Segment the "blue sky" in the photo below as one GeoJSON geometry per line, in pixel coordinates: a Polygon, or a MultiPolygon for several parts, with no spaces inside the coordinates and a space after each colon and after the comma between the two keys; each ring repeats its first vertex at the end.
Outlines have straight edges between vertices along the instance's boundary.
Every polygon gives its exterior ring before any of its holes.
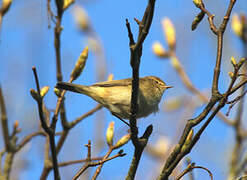
{"type": "MultiPolygon", "coordinates": [[[[56,83],[55,58],[53,42],[53,29],[47,29],[46,1],[16,0],[3,20],[0,37],[0,83],[5,95],[9,121],[9,127],[16,120],[20,121],[20,126],[22,130],[21,137],[38,129],[39,120],[36,104],[29,94],[30,88],[36,88],[31,68],[36,65],[42,87],[47,84],[51,88],[45,99],[46,106],[51,110],[55,108],[56,98],[52,90],[56,83]]],[[[163,101],[174,96],[191,96],[191,93],[186,90],[168,60],[161,60],[154,56],[151,50],[152,43],[158,40],[167,48],[160,21],[164,17],[170,17],[176,29],[177,41],[177,55],[195,86],[203,91],[208,91],[211,84],[216,52],[216,38],[210,30],[206,18],[193,33],[190,29],[191,23],[198,12],[191,1],[167,1],[157,0],[153,23],[149,34],[143,46],[143,53],[140,71],[140,76],[156,75],[175,88],[166,92],[160,105],[160,113],[138,121],[141,133],[150,122],[155,128],[149,141],[154,144],[161,134],[172,139],[177,132],[179,122],[183,124],[186,120],[182,115],[182,110],[171,113],[162,111],[163,101]]],[[[146,1],[129,0],[121,1],[105,0],[83,1],[76,1],[76,5],[82,5],[88,13],[92,26],[101,39],[104,46],[107,70],[107,75],[114,73],[114,79],[123,79],[131,76],[131,69],[129,63],[129,52],[127,32],[124,19],[129,18],[133,32],[136,38],[138,28],[133,18],[141,19],[146,5],[146,1]]],[[[192,160],[197,164],[206,167],[211,170],[214,175],[215,179],[224,179],[227,172],[229,154],[234,141],[231,128],[222,123],[219,119],[215,118],[191,153],[192,160]]],[[[116,129],[120,138],[128,129],[105,109],[103,111],[86,119],[72,130],[59,157],[60,161],[82,158],[86,156],[86,150],[83,146],[91,138],[94,147],[96,141],[96,130],[103,134],[99,135],[104,137],[107,126],[110,121],[115,121],[116,129]]],[[[62,68],[64,80],[68,80],[71,71],[81,51],[87,44],[87,39],[84,34],[80,32],[76,26],[72,13],[73,8],[69,8],[64,15],[62,24],[64,28],[62,33],[61,42],[62,68]]],[[[229,60],[231,56],[242,57],[242,47],[240,42],[233,34],[229,25],[224,38],[223,67],[220,82],[220,89],[225,90],[229,81],[227,73],[231,68],[229,60]]],[[[44,140],[39,137],[33,140],[31,145],[23,151],[28,163],[28,168],[22,171],[20,179],[26,179],[32,175],[39,177],[43,164],[43,156],[42,151],[44,140]]],[[[99,179],[123,179],[127,172],[133,152],[131,141],[124,149],[128,156],[116,159],[109,163],[106,163],[99,179]]],[[[66,106],[68,120],[72,120],[93,108],[96,104],[93,100],[85,96],[71,93],[66,93],[66,106]]],[[[94,54],[90,51],[85,70],[75,83],[88,85],[97,82],[96,68],[97,60],[94,54]]],[[[143,155],[137,174],[137,179],[150,179],[153,172],[157,171],[157,161],[147,154],[143,155]]],[[[206,5],[215,16],[216,24],[220,22],[226,9],[227,0],[219,0],[214,2],[206,1],[206,5]]],[[[62,179],[69,179],[80,166],[74,165],[70,167],[61,168],[62,179]]],[[[247,1],[238,1],[232,12],[243,12],[247,15],[247,1]]],[[[206,173],[196,169],[195,174],[202,179],[208,179],[206,173]]],[[[103,150],[94,151],[94,156],[103,155],[108,147],[104,143],[103,150]]],[[[193,117],[203,109],[198,107],[191,117],[193,117]]],[[[4,146],[1,140],[0,147],[4,146]]],[[[224,114],[228,109],[223,109],[224,114]]],[[[48,179],[52,179],[52,174],[48,179]]]]}

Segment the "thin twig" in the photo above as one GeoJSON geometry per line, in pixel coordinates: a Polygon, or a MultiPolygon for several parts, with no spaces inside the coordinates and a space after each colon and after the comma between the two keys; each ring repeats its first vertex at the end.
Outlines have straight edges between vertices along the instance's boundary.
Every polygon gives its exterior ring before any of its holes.
{"type": "Polygon", "coordinates": [[[91,162],[87,164],[84,165],[82,169],[80,169],[80,171],[74,176],[72,180],[76,180],[87,168],[101,165],[108,161],[109,161],[118,157],[122,157],[126,155],[125,153],[119,153],[113,156],[103,160],[103,159],[98,162],[91,162]]]}
{"type": "Polygon", "coordinates": [[[43,131],[37,131],[39,132],[35,132],[28,135],[22,140],[16,148],[16,151],[19,151],[21,149],[29,142],[35,137],[38,136],[46,136],[47,134],[43,131]]]}
{"type": "Polygon", "coordinates": [[[56,150],[58,155],[63,145],[64,144],[67,137],[69,133],[69,129],[64,129],[57,143],[56,150]]]}
{"type": "Polygon", "coordinates": [[[218,83],[220,72],[222,56],[223,39],[223,35],[224,33],[232,11],[232,9],[236,1],[237,0],[230,0],[226,14],[224,17],[222,22],[217,32],[217,50],[216,65],[215,65],[213,81],[212,88],[212,93],[214,94],[218,94],[218,83]]]}
{"type": "Polygon", "coordinates": [[[74,128],[77,124],[83,120],[96,112],[102,108],[102,105],[98,104],[96,107],[91,110],[87,112],[81,116],[77,118],[73,121],[71,122],[67,125],[67,129],[64,129],[64,130],[61,135],[60,139],[58,141],[57,146],[56,150],[57,148],[57,153],[59,153],[65,141],[67,136],[68,136],[69,132],[70,129],[74,128]]]}
{"type": "Polygon", "coordinates": [[[128,21],[128,19],[126,19],[126,25],[128,32],[129,42],[129,46],[136,44],[135,43],[131,29],[130,25],[128,21]]]}
{"type": "Polygon", "coordinates": [[[76,180],[88,167],[90,167],[89,165],[91,161],[91,142],[92,141],[88,140],[88,144],[85,145],[86,148],[87,146],[87,152],[86,165],[85,163],[82,167],[75,175],[72,179],[72,180],[76,180]]]}
{"type": "MultiPolygon", "coordinates": [[[[87,162],[89,160],[85,159],[80,159],[82,160],[74,160],[58,163],[59,168],[60,167],[62,167],[75,164],[87,162]]],[[[94,157],[96,158],[91,158],[91,161],[95,161],[102,160],[103,157],[94,157]]]]}
{"type": "MultiPolygon", "coordinates": [[[[244,105],[244,96],[246,93],[246,84],[240,88],[239,96],[238,96],[233,100],[227,103],[232,103],[229,108],[229,110],[238,102],[239,102],[237,112],[234,123],[235,144],[231,154],[230,165],[228,177],[228,179],[236,179],[245,168],[246,164],[246,157],[243,158],[242,155],[244,147],[243,147],[246,136],[244,135],[242,123],[243,119],[244,105]],[[242,161],[241,163],[241,159],[243,159],[242,161]]],[[[246,77],[247,67],[247,63],[245,62],[243,69],[242,74],[239,73],[238,76],[242,76],[246,77]]],[[[244,53],[245,57],[247,56],[247,43],[243,38],[243,45],[245,49],[246,49],[244,53]]]]}
{"type": "MultiPolygon", "coordinates": [[[[170,166],[164,172],[163,170],[159,178],[160,179],[164,179],[168,177],[171,173],[172,171],[183,157],[189,153],[196,143],[200,138],[200,137],[203,132],[219,111],[225,105],[227,101],[227,97],[229,96],[231,91],[230,90],[235,82],[237,77],[237,73],[236,73],[239,69],[234,70],[236,71],[231,81],[227,91],[218,99],[211,99],[213,104],[219,101],[218,105],[215,109],[204,124],[202,126],[191,141],[191,143],[184,148],[182,152],[180,148],[182,148],[184,144],[185,140],[184,137],[188,137],[184,135],[183,134],[180,140],[182,145],[182,147],[179,142],[178,147],[177,145],[168,159],[165,166],[170,166]],[[176,154],[176,155],[173,154],[177,153],[176,154]]],[[[200,122],[206,117],[209,112],[206,112],[208,107],[206,107],[203,113],[202,113],[197,117],[198,119],[189,120],[184,130],[184,133],[187,133],[189,129],[195,126],[200,120],[200,122]],[[206,115],[201,119],[199,116],[203,115],[201,116],[206,115]]],[[[209,108],[213,109],[211,108],[214,107],[208,104],[209,108]]]]}
{"type": "Polygon", "coordinates": [[[39,112],[39,115],[41,123],[42,128],[44,129],[47,134],[48,132],[49,134],[50,130],[47,124],[46,123],[44,116],[43,109],[43,105],[42,98],[40,96],[40,87],[38,77],[37,72],[35,67],[32,68],[34,74],[36,86],[38,94],[38,98],[37,100],[39,112]]]}
{"type": "Polygon", "coordinates": [[[209,176],[210,176],[211,180],[213,180],[213,175],[210,171],[210,170],[204,167],[200,166],[193,166],[196,164],[192,163],[190,164],[189,164],[185,170],[176,178],[176,180],[180,180],[184,175],[192,171],[192,170],[197,168],[198,169],[202,169],[208,172],[209,176]]]}
{"type": "MultiPolygon", "coordinates": [[[[230,111],[233,107],[234,105],[240,101],[240,103],[239,107],[241,107],[243,106],[242,101],[243,101],[243,97],[246,95],[247,91],[247,90],[241,93],[242,94],[238,96],[232,100],[227,102],[227,104],[231,104],[230,105],[226,114],[228,116],[230,112],[230,111]]],[[[237,114],[241,114],[243,113],[239,109],[240,113],[239,111],[237,114]]],[[[243,91],[245,86],[244,85],[241,89],[241,92],[242,90],[243,91]]],[[[235,124],[237,123],[239,123],[235,120],[234,125],[236,126],[235,124]]],[[[239,119],[241,118],[236,118],[239,119]]],[[[243,108],[239,108],[241,109],[243,108]]]]}
{"type": "Polygon", "coordinates": [[[49,137],[47,135],[44,149],[44,167],[41,174],[40,179],[41,180],[46,180],[49,173],[52,169],[52,165],[53,166],[51,161],[49,157],[50,145],[49,137]]]}
{"type": "Polygon", "coordinates": [[[54,129],[50,128],[47,124],[44,117],[43,106],[43,102],[40,93],[40,87],[37,72],[35,67],[32,68],[34,75],[37,88],[38,96],[37,103],[38,105],[39,115],[42,127],[48,135],[49,136],[49,140],[51,149],[52,159],[54,172],[54,176],[56,179],[57,180],[61,179],[60,178],[57,161],[57,157],[55,141],[55,135],[54,137],[55,132],[54,129]]]}
{"type": "MultiPolygon", "coordinates": [[[[182,65],[181,65],[174,69],[177,71],[177,72],[182,82],[187,89],[191,92],[197,96],[198,96],[199,99],[205,103],[207,103],[209,102],[209,98],[207,97],[200,91],[194,86],[190,79],[188,75],[185,71],[182,65]]],[[[224,115],[223,113],[219,112],[217,115],[222,121],[229,125],[233,126],[233,122],[224,115]]],[[[179,62],[179,60],[174,51],[175,50],[171,50],[170,55],[170,57],[176,58],[179,62]]]]}
{"type": "Polygon", "coordinates": [[[0,102],[1,118],[2,132],[4,140],[5,147],[6,151],[10,151],[11,148],[10,139],[9,131],[8,126],[8,122],[6,110],[5,103],[2,90],[0,85],[0,102]]]}
{"type": "MultiPolygon", "coordinates": [[[[103,163],[102,162],[96,170],[92,178],[92,180],[95,180],[98,176],[101,171],[102,167],[103,167],[103,163]]],[[[104,157],[103,157],[102,161],[104,161],[109,157],[113,150],[113,147],[110,147],[108,151],[104,157]]]]}
{"type": "Polygon", "coordinates": [[[62,81],[63,78],[62,77],[61,60],[61,50],[60,43],[61,45],[60,38],[60,37],[62,29],[61,24],[63,12],[63,1],[57,0],[56,0],[57,14],[56,21],[56,25],[54,29],[54,43],[56,55],[56,73],[57,81],[62,81]]]}
{"type": "Polygon", "coordinates": [[[232,88],[230,94],[232,94],[239,89],[244,85],[247,83],[247,78],[244,79],[232,88]]]}
{"type": "Polygon", "coordinates": [[[213,20],[214,16],[214,15],[211,14],[204,6],[204,4],[201,4],[199,8],[203,11],[202,12],[206,13],[207,14],[210,27],[210,28],[215,35],[217,35],[218,31],[218,30],[214,24],[213,20]]]}
{"type": "MultiPolygon", "coordinates": [[[[91,115],[103,107],[101,105],[97,105],[96,107],[79,117],[75,120],[69,123],[68,128],[69,129],[65,129],[61,132],[59,132],[60,137],[57,144],[56,149],[57,154],[59,153],[69,133],[69,131],[72,127],[73,128],[80,122],[84,119],[91,115]]],[[[51,165],[46,165],[47,169],[43,169],[43,170],[41,178],[42,177],[41,179],[46,179],[46,176],[47,178],[49,172],[51,169],[51,165]]],[[[49,162],[49,157],[48,160],[49,162]]],[[[56,134],[58,134],[57,132],[56,134]]]]}
{"type": "MultiPolygon", "coordinates": [[[[55,130],[56,129],[56,125],[58,118],[58,117],[60,110],[61,110],[65,111],[64,107],[64,103],[63,102],[66,91],[67,90],[64,90],[61,92],[61,96],[58,98],[54,114],[52,118],[52,121],[50,127],[55,130]]],[[[63,126],[66,130],[66,127],[65,127],[67,123],[67,122],[64,118],[63,122],[64,126],[63,126]]],[[[69,78],[71,79],[67,82],[71,83],[74,79],[73,78],[69,78]]],[[[65,113],[64,111],[63,113],[65,113]]]]}
{"type": "MultiPolygon", "coordinates": [[[[182,146],[178,146],[176,150],[176,147],[173,152],[173,153],[177,153],[176,151],[180,152],[176,156],[172,157],[174,158],[170,165],[170,166],[164,173],[164,170],[159,178],[165,178],[161,175],[166,175],[165,177],[172,172],[172,171],[183,157],[189,153],[199,139],[201,135],[206,128],[213,119],[215,116],[219,111],[225,105],[227,101],[227,97],[229,96],[231,91],[230,90],[233,86],[234,82],[235,82],[237,77],[237,73],[235,73],[234,76],[231,81],[227,91],[219,100],[215,100],[216,102],[219,101],[219,103],[218,105],[212,113],[207,120],[202,126],[191,141],[191,143],[185,147],[184,146],[182,153],[181,150],[179,148],[182,146]]],[[[187,126],[188,124],[188,128],[190,126],[188,122],[186,125],[187,126]]],[[[236,69],[237,72],[240,69],[236,69]]],[[[193,128],[196,125],[192,125],[193,128]]],[[[185,133],[186,128],[186,126],[184,131],[185,133]]],[[[183,137],[184,136],[180,137],[183,138],[183,137]]],[[[204,118],[201,120],[202,121],[204,118]]],[[[206,113],[205,115],[207,115],[206,113]]],[[[195,121],[194,119],[193,121],[195,121]]],[[[187,135],[186,136],[187,138],[187,135]]]]}
{"type": "MultiPolygon", "coordinates": [[[[190,180],[194,180],[194,176],[192,171],[190,171],[189,174],[189,178],[190,180]]],[[[186,158],[186,163],[188,167],[191,163],[192,163],[190,158],[186,158]]]]}
{"type": "MultiPolygon", "coordinates": [[[[246,89],[245,91],[238,96],[232,100],[227,102],[227,104],[232,104],[237,102],[241,100],[241,98],[242,100],[245,95],[246,95],[247,91],[246,89]]],[[[243,87],[244,87],[244,86],[243,85],[243,87]]],[[[242,88],[241,87],[241,89],[242,89],[242,88]]]]}

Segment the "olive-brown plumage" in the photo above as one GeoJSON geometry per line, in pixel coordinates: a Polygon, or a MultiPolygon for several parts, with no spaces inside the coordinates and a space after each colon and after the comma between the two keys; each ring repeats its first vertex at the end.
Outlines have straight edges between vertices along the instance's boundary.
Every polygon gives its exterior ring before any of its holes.
{"type": "MultiPolygon", "coordinates": [[[[132,80],[130,77],[129,79],[115,80],[102,82],[94,84],[90,86],[79,85],[71,83],[61,82],[57,82],[56,88],[67,90],[87,95],[108,109],[109,109],[112,114],[120,118],[125,119],[130,119],[130,115],[131,87],[132,80]]],[[[147,77],[140,78],[139,85],[138,101],[138,105],[139,109],[137,114],[137,118],[145,117],[150,114],[158,111],[158,105],[165,90],[172,87],[166,85],[160,78],[153,76],[145,76],[147,77]]]]}

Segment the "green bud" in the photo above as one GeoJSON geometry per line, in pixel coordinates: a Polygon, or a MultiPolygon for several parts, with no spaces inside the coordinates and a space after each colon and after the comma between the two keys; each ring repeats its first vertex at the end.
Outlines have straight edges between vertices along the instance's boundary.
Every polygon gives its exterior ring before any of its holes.
{"type": "Polygon", "coordinates": [[[155,55],[162,58],[167,58],[168,57],[168,53],[167,52],[164,48],[159,42],[155,42],[152,46],[152,50],[155,55]]]}
{"type": "Polygon", "coordinates": [[[246,63],[247,59],[245,58],[241,58],[238,64],[240,68],[244,63],[246,63]]]}
{"type": "Polygon", "coordinates": [[[40,94],[41,98],[42,98],[46,95],[49,90],[49,86],[45,86],[41,89],[40,94]]]}
{"type": "Polygon", "coordinates": [[[70,76],[72,76],[70,77],[74,80],[78,78],[83,70],[85,66],[87,58],[88,58],[88,46],[86,46],[79,57],[73,70],[70,76]]]}
{"type": "Polygon", "coordinates": [[[237,63],[235,58],[232,56],[231,58],[231,62],[234,67],[235,67],[237,63]]]}
{"type": "Polygon", "coordinates": [[[111,122],[110,123],[107,129],[106,134],[106,138],[108,146],[112,146],[113,144],[114,130],[114,122],[113,121],[111,122]]]}
{"type": "Polygon", "coordinates": [[[193,0],[193,2],[195,5],[195,6],[199,8],[199,7],[203,5],[202,0],[193,0]]]}
{"type": "Polygon", "coordinates": [[[130,139],[131,135],[130,134],[126,134],[128,135],[125,135],[114,145],[114,149],[120,148],[121,147],[127,143],[130,139]]]}
{"type": "Polygon", "coordinates": [[[63,9],[64,10],[65,10],[76,1],[74,0],[64,0],[63,9]]]}
{"type": "Polygon", "coordinates": [[[33,98],[37,101],[39,100],[39,98],[38,91],[37,93],[34,89],[30,89],[30,93],[33,98]]]}
{"type": "Polygon", "coordinates": [[[190,144],[193,138],[194,134],[194,130],[192,129],[191,129],[188,135],[182,148],[182,151],[184,151],[186,147],[190,144]]]}
{"type": "Polygon", "coordinates": [[[186,139],[185,144],[186,145],[190,144],[190,143],[192,139],[194,134],[194,131],[195,130],[191,129],[186,139]]]}
{"type": "Polygon", "coordinates": [[[8,11],[12,3],[12,0],[2,0],[2,6],[0,10],[0,13],[3,15],[8,11]]]}
{"type": "Polygon", "coordinates": [[[205,15],[205,14],[202,10],[195,18],[192,23],[191,28],[193,32],[197,27],[200,22],[201,22],[205,15]]]}
{"type": "Polygon", "coordinates": [[[243,28],[244,28],[243,24],[240,19],[238,15],[237,14],[233,14],[232,17],[232,19],[231,26],[234,33],[241,38],[243,37],[243,28]]]}
{"type": "Polygon", "coordinates": [[[76,6],[73,8],[73,12],[74,18],[76,23],[80,29],[81,30],[84,32],[88,31],[90,27],[90,21],[86,11],[85,10],[82,6],[76,6]]]}
{"type": "Polygon", "coordinates": [[[61,90],[57,88],[54,88],[54,93],[55,93],[57,97],[61,97],[61,90]]]}
{"type": "Polygon", "coordinates": [[[234,77],[234,73],[232,72],[228,72],[228,76],[229,74],[230,78],[233,78],[234,77]]]}

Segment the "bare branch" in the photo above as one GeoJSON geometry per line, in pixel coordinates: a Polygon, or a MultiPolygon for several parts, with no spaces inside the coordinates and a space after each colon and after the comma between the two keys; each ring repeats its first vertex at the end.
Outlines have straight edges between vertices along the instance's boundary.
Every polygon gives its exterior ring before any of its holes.
{"type": "Polygon", "coordinates": [[[222,24],[225,23],[217,31],[217,53],[216,62],[214,70],[214,76],[212,86],[212,97],[211,97],[209,102],[200,115],[193,119],[189,120],[188,121],[185,127],[182,135],[178,143],[171,154],[168,158],[166,162],[158,179],[167,179],[181,159],[187,154],[189,153],[192,148],[196,143],[199,140],[200,136],[205,129],[222,107],[226,104],[228,96],[231,94],[231,91],[236,79],[236,75],[232,80],[231,83],[228,88],[227,92],[223,95],[220,94],[218,90],[218,83],[220,72],[222,56],[223,36],[227,22],[234,4],[236,0],[230,0],[230,4],[229,4],[227,12],[222,23],[222,24]],[[182,150],[182,148],[189,133],[192,128],[204,120],[217,102],[219,102],[219,104],[214,110],[207,120],[200,129],[195,136],[191,142],[187,147],[182,150]]]}
{"type": "Polygon", "coordinates": [[[0,85],[0,102],[1,118],[2,132],[3,134],[4,142],[6,150],[6,151],[10,151],[11,147],[10,138],[8,126],[8,122],[6,110],[5,103],[2,90],[0,85]]]}
{"type": "Polygon", "coordinates": [[[176,180],[180,180],[184,175],[192,171],[192,170],[197,168],[198,169],[202,169],[208,172],[209,176],[210,176],[211,180],[213,180],[213,175],[210,171],[210,170],[204,167],[200,166],[195,166],[195,163],[190,163],[192,164],[189,164],[185,170],[176,178],[176,180]]]}
{"type": "Polygon", "coordinates": [[[44,117],[43,106],[43,102],[40,93],[40,87],[38,79],[38,74],[37,76],[36,68],[34,67],[32,68],[34,75],[37,88],[38,96],[37,103],[38,105],[39,115],[42,127],[45,131],[48,134],[51,148],[52,158],[53,165],[54,171],[54,177],[58,180],[60,179],[59,171],[58,170],[57,157],[55,141],[55,138],[54,133],[55,135],[54,129],[48,127],[48,125],[47,125],[44,117]]]}
{"type": "Polygon", "coordinates": [[[138,103],[137,105],[139,86],[139,69],[142,53],[142,49],[143,43],[145,39],[148,34],[152,21],[154,12],[155,4],[156,0],[149,0],[141,22],[139,21],[138,20],[139,30],[137,41],[138,42],[134,43],[134,39],[128,22],[127,20],[126,25],[128,30],[129,40],[130,53],[131,52],[130,58],[130,62],[132,69],[132,86],[131,103],[131,107],[130,109],[131,113],[130,122],[131,138],[132,142],[135,147],[135,152],[133,156],[132,162],[127,175],[125,179],[134,179],[139,162],[140,158],[145,147],[151,134],[153,129],[152,125],[148,126],[145,131],[145,132],[141,138],[138,138],[138,129],[136,123],[136,117],[138,110],[138,103]]]}
{"type": "Polygon", "coordinates": [[[84,171],[85,173],[85,171],[88,167],[92,167],[104,164],[105,162],[109,161],[118,157],[122,157],[126,155],[125,153],[119,153],[109,158],[102,160],[98,162],[91,162],[88,164],[87,164],[81,169],[80,170],[73,178],[72,180],[76,180],[84,171]]]}

